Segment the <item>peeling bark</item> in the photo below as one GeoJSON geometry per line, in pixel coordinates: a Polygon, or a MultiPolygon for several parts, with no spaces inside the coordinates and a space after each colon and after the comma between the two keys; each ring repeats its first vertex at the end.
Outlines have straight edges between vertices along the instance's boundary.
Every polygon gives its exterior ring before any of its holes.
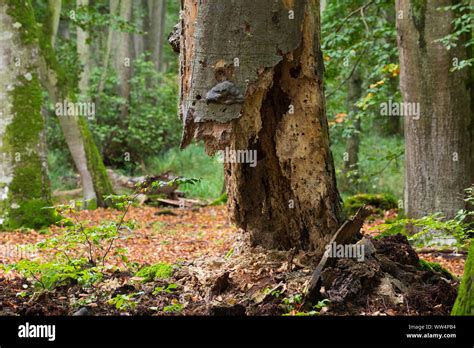
{"type": "Polygon", "coordinates": [[[253,242],[268,248],[294,248],[321,251],[341,221],[339,195],[336,188],[333,162],[329,147],[329,141],[322,82],[323,67],[319,36],[319,2],[312,0],[294,2],[271,0],[254,1],[244,0],[238,2],[208,1],[198,4],[198,0],[185,0],[183,10],[180,49],[181,73],[181,105],[180,114],[184,127],[181,147],[187,146],[193,138],[204,140],[207,152],[211,154],[223,149],[256,151],[258,161],[254,168],[247,163],[224,163],[231,218],[238,226],[250,233],[253,242]]]}

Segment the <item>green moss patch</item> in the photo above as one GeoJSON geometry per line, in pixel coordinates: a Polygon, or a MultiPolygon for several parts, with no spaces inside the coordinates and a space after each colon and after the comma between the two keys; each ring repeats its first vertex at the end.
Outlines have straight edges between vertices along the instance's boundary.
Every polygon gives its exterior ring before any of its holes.
{"type": "Polygon", "coordinates": [[[7,10],[7,14],[16,22],[21,23],[20,36],[21,39],[24,44],[29,44],[34,42],[38,39],[38,35],[37,24],[34,15],[33,9],[29,1],[8,0],[7,4],[8,6],[7,10]]]}
{"type": "Polygon", "coordinates": [[[12,113],[14,117],[6,129],[2,151],[10,155],[10,160],[13,166],[13,178],[9,186],[8,198],[2,204],[3,214],[6,218],[2,227],[6,229],[13,229],[21,227],[39,228],[50,225],[58,221],[58,218],[51,209],[42,209],[52,205],[50,197],[49,182],[38,154],[38,145],[40,141],[40,135],[44,127],[44,122],[40,112],[42,101],[41,89],[38,76],[32,72],[27,80],[23,75],[18,77],[19,83],[10,93],[12,101],[12,113]]]}
{"type": "Polygon", "coordinates": [[[375,208],[375,213],[381,213],[386,210],[398,208],[398,204],[396,198],[389,194],[371,194],[361,193],[350,197],[345,200],[343,205],[344,211],[349,215],[353,215],[361,207],[365,205],[369,205],[375,208]]]}
{"type": "Polygon", "coordinates": [[[420,259],[419,264],[419,269],[432,272],[441,273],[445,278],[450,279],[454,279],[454,276],[446,269],[439,264],[439,263],[427,261],[422,259],[420,259]]]}
{"type": "Polygon", "coordinates": [[[152,281],[155,279],[163,279],[167,278],[171,276],[173,272],[173,265],[166,263],[158,263],[152,265],[141,268],[136,274],[137,277],[145,278],[142,281],[147,282],[152,281]]]}

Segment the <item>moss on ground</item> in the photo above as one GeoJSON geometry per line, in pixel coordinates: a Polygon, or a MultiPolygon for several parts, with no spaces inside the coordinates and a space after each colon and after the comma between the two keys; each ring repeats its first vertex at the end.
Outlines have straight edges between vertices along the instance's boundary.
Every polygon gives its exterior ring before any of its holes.
{"type": "Polygon", "coordinates": [[[369,205],[375,208],[375,213],[381,213],[385,210],[394,209],[398,207],[398,203],[395,197],[389,194],[375,194],[361,193],[350,197],[345,200],[343,206],[345,213],[349,215],[353,215],[359,208],[365,205],[369,205]]]}
{"type": "Polygon", "coordinates": [[[434,272],[440,273],[448,279],[454,279],[454,276],[446,269],[439,264],[439,263],[427,261],[422,259],[420,259],[419,264],[419,269],[434,272]]]}
{"type": "Polygon", "coordinates": [[[158,278],[159,279],[164,279],[170,277],[173,273],[173,265],[166,263],[159,263],[141,268],[136,274],[137,277],[142,277],[144,282],[148,282],[158,278]]]}

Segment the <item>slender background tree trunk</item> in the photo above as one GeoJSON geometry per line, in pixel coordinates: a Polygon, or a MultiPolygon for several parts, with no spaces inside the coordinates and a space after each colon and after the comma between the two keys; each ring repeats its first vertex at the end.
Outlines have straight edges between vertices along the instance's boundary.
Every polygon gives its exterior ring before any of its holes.
{"type": "MultiPolygon", "coordinates": [[[[80,61],[82,64],[83,70],[79,84],[79,88],[81,96],[82,97],[86,96],[89,88],[90,70],[91,66],[90,57],[90,45],[88,41],[89,39],[89,33],[77,26],[77,50],[79,57],[80,61]]],[[[89,0],[77,0],[77,7],[84,6],[89,6],[89,0]]]]}
{"type": "Polygon", "coordinates": [[[163,53],[164,32],[164,28],[166,16],[166,0],[145,0],[147,7],[147,17],[145,21],[145,31],[148,33],[145,37],[146,48],[151,55],[150,58],[154,64],[156,71],[162,71],[163,65],[162,61],[163,53]]]}
{"type": "Polygon", "coordinates": [[[353,121],[353,132],[346,140],[346,150],[347,160],[344,161],[344,172],[346,176],[349,174],[350,178],[346,177],[344,181],[349,191],[355,191],[356,183],[348,179],[357,179],[359,176],[356,171],[358,170],[359,152],[360,143],[361,121],[359,117],[357,117],[358,109],[355,103],[362,97],[362,80],[359,71],[356,69],[348,81],[348,89],[347,102],[349,114],[353,121]]]}
{"type": "MultiPolygon", "coordinates": [[[[108,71],[113,41],[114,37],[114,33],[113,29],[109,26],[107,36],[105,53],[103,59],[103,71],[99,82],[98,93],[98,97],[103,91],[105,86],[105,82],[107,77],[107,71],[108,71]]],[[[119,6],[120,3],[119,0],[110,0],[109,5],[109,15],[114,16],[118,14],[119,6]]]]}
{"type": "MultiPolygon", "coordinates": [[[[115,46],[114,65],[116,71],[118,75],[119,89],[119,96],[127,101],[121,108],[121,119],[126,123],[128,115],[128,104],[130,93],[130,83],[129,81],[131,77],[132,67],[132,35],[127,32],[115,32],[113,36],[113,45],[115,46]]],[[[120,17],[125,21],[130,22],[132,18],[132,0],[120,0],[119,13],[120,17]]]]}

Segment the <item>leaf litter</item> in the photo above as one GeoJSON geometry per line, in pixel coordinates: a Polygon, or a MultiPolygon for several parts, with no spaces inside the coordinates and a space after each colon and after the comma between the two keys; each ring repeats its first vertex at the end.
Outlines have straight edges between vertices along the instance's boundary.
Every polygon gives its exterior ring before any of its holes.
{"type": "MultiPolygon", "coordinates": [[[[129,261],[142,265],[149,265],[166,262],[174,265],[171,277],[145,282],[130,271],[111,270],[99,284],[85,289],[76,284],[61,287],[34,297],[31,284],[17,275],[0,273],[0,312],[5,315],[245,315],[274,315],[306,313],[301,307],[301,295],[317,263],[310,253],[287,251],[272,251],[251,247],[246,236],[228,221],[225,207],[205,207],[189,209],[164,209],[146,206],[132,207],[125,220],[133,226],[129,238],[117,241],[117,246],[127,248],[129,261]],[[121,299],[114,304],[110,302],[112,298],[121,299]]],[[[395,276],[377,271],[368,277],[366,272],[355,282],[373,282],[371,295],[358,290],[351,292],[341,288],[333,279],[326,279],[327,289],[323,289],[325,296],[333,299],[334,303],[316,313],[323,315],[339,314],[374,315],[390,315],[449,314],[449,308],[458,280],[447,281],[436,275],[415,271],[409,267],[405,271],[411,281],[415,279],[425,285],[425,293],[402,292],[395,276]],[[444,301],[438,296],[442,291],[448,299],[444,301]],[[338,304],[336,300],[342,296],[344,300],[338,304]],[[431,291],[433,296],[426,295],[431,291]]],[[[17,261],[26,255],[16,251],[15,246],[33,244],[51,236],[59,235],[63,228],[53,226],[46,235],[37,231],[19,231],[0,234],[1,263],[9,263],[17,261]]],[[[121,212],[109,209],[79,212],[79,219],[90,226],[106,221],[115,221],[121,212]]],[[[464,259],[449,259],[441,255],[422,254],[420,258],[440,263],[456,276],[462,275],[464,259]]],[[[355,265],[345,260],[339,260],[333,271],[343,279],[348,277],[344,270],[352,272],[355,265]]],[[[385,219],[376,219],[364,224],[363,233],[385,219]]],[[[410,247],[398,241],[403,250],[410,247]]],[[[39,251],[39,257],[48,257],[39,251]]],[[[122,268],[124,264],[115,264],[122,268]]]]}

